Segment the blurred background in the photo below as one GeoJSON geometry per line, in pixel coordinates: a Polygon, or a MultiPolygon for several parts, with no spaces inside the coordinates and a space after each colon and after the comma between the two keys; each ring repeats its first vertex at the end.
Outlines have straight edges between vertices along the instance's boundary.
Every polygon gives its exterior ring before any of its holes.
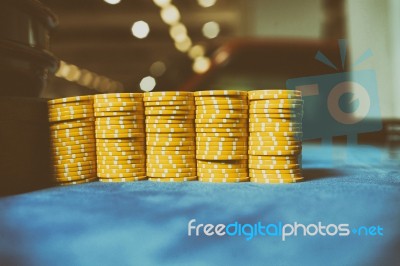
{"type": "Polygon", "coordinates": [[[50,77],[49,84],[42,93],[42,97],[61,97],[82,93],[86,90],[111,91],[192,90],[217,88],[248,89],[284,87],[287,78],[343,72],[343,69],[333,69],[314,59],[315,51],[322,50],[335,65],[341,66],[337,39],[347,39],[349,47],[345,70],[351,70],[351,63],[368,49],[372,50],[373,56],[360,65],[357,69],[374,69],[377,75],[382,117],[399,117],[400,107],[394,99],[400,97],[400,78],[395,74],[400,65],[400,55],[398,43],[400,35],[396,29],[399,24],[400,3],[395,0],[306,0],[302,1],[288,0],[137,0],[133,1],[123,0],[42,0],[58,16],[59,24],[51,35],[51,50],[62,62],[56,78],[50,77]]]}

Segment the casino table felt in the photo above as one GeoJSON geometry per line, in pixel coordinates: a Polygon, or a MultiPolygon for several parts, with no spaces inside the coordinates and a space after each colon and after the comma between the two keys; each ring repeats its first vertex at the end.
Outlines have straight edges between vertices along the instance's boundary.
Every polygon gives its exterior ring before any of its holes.
{"type": "Polygon", "coordinates": [[[400,172],[399,163],[385,160],[386,152],[380,148],[361,146],[351,148],[348,155],[352,163],[347,160],[332,162],[328,148],[321,146],[303,145],[303,171],[307,181],[288,185],[260,185],[251,183],[229,184],[214,184],[197,182],[177,183],[157,183],[146,181],[131,183],[105,183],[95,182],[82,185],[52,188],[0,199],[0,264],[39,265],[168,265],[346,265],[392,265],[399,261],[400,235],[400,172]],[[319,221],[327,223],[347,223],[355,225],[380,225],[384,227],[384,237],[355,237],[341,238],[305,237],[291,238],[284,242],[277,238],[257,237],[250,241],[240,237],[229,238],[225,237],[187,237],[187,224],[190,219],[196,219],[197,223],[264,222],[294,222],[313,223],[319,221]]]}

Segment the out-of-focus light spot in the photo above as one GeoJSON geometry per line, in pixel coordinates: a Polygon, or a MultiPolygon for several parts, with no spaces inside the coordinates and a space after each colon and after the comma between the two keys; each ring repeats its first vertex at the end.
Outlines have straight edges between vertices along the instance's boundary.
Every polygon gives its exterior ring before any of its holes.
{"type": "Polygon", "coordinates": [[[120,0],[105,0],[103,1],[111,5],[115,5],[120,3],[122,1],[120,0]]]}
{"type": "Polygon", "coordinates": [[[176,49],[180,51],[185,53],[186,52],[191,48],[192,44],[192,42],[190,38],[188,37],[187,36],[184,40],[179,42],[175,42],[175,45],[176,49]]]}
{"type": "Polygon", "coordinates": [[[203,73],[205,73],[209,69],[211,65],[211,61],[209,58],[205,57],[198,57],[194,60],[193,67],[193,71],[200,74],[203,73]]]}
{"type": "Polygon", "coordinates": [[[203,35],[207,38],[209,39],[213,39],[213,38],[217,37],[220,31],[220,29],[219,24],[213,21],[211,21],[206,23],[205,23],[202,28],[203,35]]]}
{"type": "Polygon", "coordinates": [[[68,74],[70,70],[69,66],[64,61],[60,61],[59,69],[58,70],[55,74],[55,76],[60,77],[66,77],[68,74]]]}
{"type": "Polygon", "coordinates": [[[91,72],[87,70],[83,69],[82,71],[81,69],[81,75],[78,81],[78,85],[79,84],[82,86],[89,87],[93,79],[93,76],[91,72]]]}
{"type": "Polygon", "coordinates": [[[204,46],[200,45],[196,45],[192,47],[191,47],[188,53],[189,57],[193,59],[197,58],[198,57],[203,57],[205,54],[205,50],[204,46]]]}
{"type": "Polygon", "coordinates": [[[170,4],[171,0],[153,0],[154,3],[158,6],[163,8],[164,7],[170,4]]]}
{"type": "Polygon", "coordinates": [[[187,28],[182,23],[178,23],[174,25],[170,28],[170,35],[172,39],[176,42],[178,42],[182,41],[187,38],[187,28]]]}
{"type": "Polygon", "coordinates": [[[140,83],[140,89],[143,91],[147,92],[151,91],[155,88],[156,84],[156,80],[152,77],[151,76],[147,76],[142,79],[140,83]]]}
{"type": "Polygon", "coordinates": [[[142,39],[147,37],[150,31],[149,25],[146,22],[142,21],[136,21],[132,26],[131,30],[133,35],[137,38],[142,39]]]}
{"type": "Polygon", "coordinates": [[[81,73],[78,67],[74,65],[72,65],[68,66],[70,67],[70,71],[68,73],[65,77],[68,81],[73,82],[77,81],[80,77],[81,73]]]}
{"type": "Polygon", "coordinates": [[[215,4],[217,0],[197,0],[197,1],[200,6],[205,8],[210,7],[214,5],[215,5],[215,4]]]}
{"type": "Polygon", "coordinates": [[[150,67],[150,72],[153,76],[158,77],[162,76],[165,72],[166,71],[166,67],[164,63],[161,61],[155,61],[150,67]]]}
{"type": "Polygon", "coordinates": [[[101,79],[99,75],[95,74],[94,73],[94,77],[92,83],[92,89],[97,89],[99,88],[101,79]]]}
{"type": "Polygon", "coordinates": [[[229,57],[229,53],[226,51],[221,51],[219,52],[218,52],[215,58],[216,63],[218,64],[222,64],[226,62],[226,61],[229,57]]]}
{"type": "Polygon", "coordinates": [[[161,17],[162,19],[166,24],[173,25],[179,22],[180,18],[180,14],[178,9],[173,5],[170,4],[162,8],[160,14],[161,12],[161,17]]]}

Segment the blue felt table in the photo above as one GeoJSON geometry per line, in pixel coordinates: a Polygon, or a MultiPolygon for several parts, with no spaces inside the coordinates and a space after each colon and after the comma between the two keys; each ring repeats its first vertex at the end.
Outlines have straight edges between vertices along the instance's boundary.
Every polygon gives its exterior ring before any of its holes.
{"type": "Polygon", "coordinates": [[[0,265],[201,265],[400,265],[400,172],[399,161],[388,160],[385,150],[371,147],[355,147],[345,151],[341,148],[332,150],[317,146],[304,146],[303,165],[306,182],[290,185],[224,184],[206,184],[197,182],[168,184],[146,182],[111,184],[96,183],[66,187],[58,187],[0,199],[0,265]],[[187,237],[187,222],[194,218],[199,223],[230,223],[236,221],[243,223],[297,222],[305,223],[348,223],[353,226],[364,226],[381,225],[384,229],[384,236],[314,237],[292,237],[283,241],[278,237],[257,237],[247,242],[244,237],[187,237]]]}

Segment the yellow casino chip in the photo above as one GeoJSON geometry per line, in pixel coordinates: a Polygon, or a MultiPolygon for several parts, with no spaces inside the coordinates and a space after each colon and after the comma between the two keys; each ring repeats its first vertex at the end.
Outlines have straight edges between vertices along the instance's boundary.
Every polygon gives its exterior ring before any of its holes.
{"type": "Polygon", "coordinates": [[[212,178],[202,177],[198,177],[198,181],[202,182],[213,183],[232,183],[245,182],[249,182],[250,180],[250,178],[249,177],[233,178],[212,178]]]}
{"type": "Polygon", "coordinates": [[[273,179],[255,178],[250,178],[250,182],[262,184],[281,184],[294,183],[302,181],[304,179],[273,179]]]}
{"type": "Polygon", "coordinates": [[[146,118],[146,125],[152,125],[150,126],[157,125],[168,125],[172,126],[176,124],[181,125],[179,124],[186,125],[194,125],[194,119],[172,119],[168,119],[167,117],[164,119],[154,119],[154,118],[150,116],[146,118]]]}
{"type": "Polygon", "coordinates": [[[261,164],[249,163],[249,168],[252,169],[266,169],[277,170],[294,169],[300,169],[300,165],[298,164],[274,164],[276,165],[268,164],[261,164]]]}
{"type": "Polygon", "coordinates": [[[247,141],[243,141],[221,142],[216,142],[200,141],[196,141],[196,146],[203,146],[206,148],[230,148],[243,147],[247,148],[248,144],[247,145],[247,141]]]}
{"type": "Polygon", "coordinates": [[[199,160],[240,160],[247,159],[247,155],[196,155],[196,158],[199,160]]]}
{"type": "Polygon", "coordinates": [[[204,137],[200,136],[196,136],[196,141],[199,142],[204,142],[209,143],[209,145],[217,144],[227,142],[247,142],[247,138],[246,136],[242,137],[210,137],[206,136],[204,137]]]}
{"type": "Polygon", "coordinates": [[[194,176],[192,177],[174,178],[150,178],[147,180],[154,182],[172,182],[170,183],[177,182],[181,182],[196,181],[197,179],[198,178],[194,176]]]}
{"type": "Polygon", "coordinates": [[[292,169],[258,169],[250,168],[249,171],[249,173],[260,174],[266,174],[273,175],[280,174],[278,175],[285,174],[283,175],[290,174],[301,174],[301,169],[296,169],[298,168],[292,169]]]}
{"type": "Polygon", "coordinates": [[[93,107],[96,108],[101,108],[118,107],[116,108],[123,107],[139,107],[144,108],[143,101],[132,101],[126,100],[128,101],[119,101],[115,102],[111,101],[105,102],[94,102],[93,107]]]}
{"type": "Polygon", "coordinates": [[[105,152],[105,151],[96,150],[97,157],[98,156],[127,156],[136,155],[140,155],[144,156],[145,154],[145,152],[143,151],[131,151],[113,152],[109,151],[105,152]]]}
{"type": "Polygon", "coordinates": [[[49,99],[48,104],[52,105],[56,104],[60,104],[74,102],[90,101],[92,100],[92,96],[91,95],[87,95],[85,96],[78,96],[63,98],[56,99],[50,100],[49,99]]]}
{"type": "MultiPolygon", "coordinates": [[[[256,169],[260,169],[261,166],[262,167],[266,166],[268,167],[271,165],[284,165],[282,166],[291,165],[299,165],[299,160],[296,159],[292,160],[259,160],[249,159],[249,165],[254,166],[256,166],[251,168],[256,169]]],[[[262,169],[264,168],[261,168],[262,169]]]]}
{"type": "Polygon", "coordinates": [[[195,146],[195,142],[193,141],[155,141],[149,140],[145,142],[148,147],[157,148],[163,148],[161,147],[170,148],[172,149],[164,149],[165,150],[180,150],[179,148],[184,151],[184,147],[193,147],[195,146]],[[177,147],[179,149],[173,149],[173,148],[177,147]]]}
{"type": "Polygon", "coordinates": [[[103,165],[101,164],[97,165],[97,171],[118,171],[127,172],[134,171],[141,172],[143,168],[144,170],[145,168],[145,163],[143,162],[144,163],[129,164],[111,165],[103,165]]]}
{"type": "Polygon", "coordinates": [[[142,116],[142,119],[144,119],[143,113],[144,114],[143,110],[139,110],[137,111],[112,111],[108,112],[104,111],[100,112],[94,112],[94,116],[97,117],[117,117],[130,116],[132,117],[136,115],[138,117],[142,116]]]}
{"type": "Polygon", "coordinates": [[[55,177],[55,179],[58,183],[62,183],[79,184],[78,182],[86,183],[87,180],[93,180],[93,182],[95,178],[97,178],[95,174],[91,174],[89,175],[75,176],[65,177],[67,178],[59,177],[61,178],[55,177]]]}
{"type": "Polygon", "coordinates": [[[89,183],[93,182],[97,180],[97,177],[93,177],[95,178],[91,178],[82,180],[67,182],[61,182],[57,184],[61,186],[66,186],[82,184],[89,183]]]}
{"type": "Polygon", "coordinates": [[[194,110],[158,110],[150,110],[146,109],[145,111],[145,115],[194,115],[194,110]]]}
{"type": "Polygon", "coordinates": [[[194,100],[192,99],[190,100],[175,100],[155,101],[149,101],[144,103],[144,106],[148,107],[153,106],[189,106],[193,106],[194,104],[194,100]]]}
{"type": "Polygon", "coordinates": [[[147,146],[147,150],[154,151],[173,151],[171,152],[178,151],[194,151],[195,149],[195,145],[186,145],[184,146],[151,146],[147,146]]]}
{"type": "Polygon", "coordinates": [[[141,176],[143,177],[136,177],[118,178],[99,178],[100,183],[101,182],[110,183],[116,183],[131,182],[147,180],[147,177],[145,176],[141,176]]]}
{"type": "Polygon", "coordinates": [[[139,166],[135,168],[131,167],[132,168],[123,167],[125,168],[115,168],[117,167],[107,169],[105,166],[99,167],[97,169],[97,173],[99,174],[103,174],[102,177],[108,177],[103,175],[106,175],[113,176],[117,177],[117,175],[120,175],[119,177],[124,177],[122,175],[134,177],[135,176],[143,176],[146,170],[144,164],[135,164],[139,166]]]}
{"type": "Polygon", "coordinates": [[[149,156],[147,156],[147,162],[146,160],[147,165],[156,164],[172,164],[170,165],[177,164],[175,165],[182,164],[189,164],[194,166],[196,165],[196,161],[195,158],[187,159],[157,159],[149,158],[149,156]]]}
{"type": "Polygon", "coordinates": [[[95,134],[96,138],[130,138],[143,137],[144,135],[144,133],[125,133],[109,134],[105,134],[97,133],[95,134]]]}
{"type": "Polygon", "coordinates": [[[189,96],[150,96],[146,96],[143,98],[144,102],[155,102],[172,101],[192,101],[194,100],[193,96],[187,95],[189,96]]]}
{"type": "Polygon", "coordinates": [[[217,104],[215,105],[198,105],[196,108],[196,110],[201,110],[205,111],[212,110],[237,110],[235,109],[242,110],[246,110],[250,107],[246,104],[217,104]]]}
{"type": "Polygon", "coordinates": [[[53,154],[53,159],[57,161],[70,160],[70,159],[79,160],[83,160],[94,159],[96,158],[96,154],[95,151],[91,151],[89,152],[80,153],[70,154],[63,154],[56,155],[58,154],[53,154]]]}
{"type": "Polygon", "coordinates": [[[90,105],[88,106],[81,106],[61,107],[57,107],[49,108],[48,113],[51,116],[58,116],[75,114],[88,113],[93,113],[94,111],[92,106],[90,105]]]}
{"type": "Polygon", "coordinates": [[[223,168],[225,169],[218,169],[206,168],[198,167],[197,170],[198,173],[203,173],[208,174],[212,173],[219,174],[230,174],[232,175],[240,173],[241,174],[246,173],[246,174],[248,173],[248,169],[244,167],[243,168],[229,169],[223,168]]]}
{"type": "Polygon", "coordinates": [[[186,154],[177,155],[177,154],[164,155],[160,154],[159,155],[153,154],[155,155],[149,154],[147,156],[148,159],[168,160],[180,160],[191,159],[195,158],[195,155],[193,154],[186,155],[186,154]]]}
{"type": "Polygon", "coordinates": [[[248,129],[244,127],[242,128],[206,128],[202,128],[196,127],[196,132],[201,133],[243,133],[247,134],[248,129]]]}
{"type": "Polygon", "coordinates": [[[300,122],[250,122],[249,125],[249,127],[270,127],[275,128],[275,127],[279,128],[296,127],[300,128],[302,127],[302,123],[300,122]]]}
{"type": "Polygon", "coordinates": [[[214,109],[205,109],[197,108],[196,111],[196,115],[221,115],[232,114],[243,114],[247,115],[247,109],[228,109],[224,110],[214,109]]]}
{"type": "Polygon", "coordinates": [[[134,116],[129,116],[111,117],[97,117],[96,119],[96,123],[103,124],[116,124],[137,123],[141,123],[143,122],[145,118],[144,115],[132,115],[134,116]]]}
{"type": "Polygon", "coordinates": [[[93,101],[91,100],[87,100],[89,101],[81,101],[65,103],[53,104],[48,104],[48,110],[53,110],[58,108],[62,108],[79,107],[92,107],[93,105],[93,101]]]}
{"type": "Polygon", "coordinates": [[[94,121],[92,120],[91,122],[88,118],[88,121],[85,122],[84,120],[77,120],[81,122],[63,123],[59,123],[50,125],[50,130],[57,130],[70,129],[86,127],[90,127],[94,126],[94,121]]]}
{"type": "Polygon", "coordinates": [[[53,123],[54,122],[64,121],[71,120],[78,120],[88,118],[93,118],[93,114],[89,114],[83,113],[81,114],[68,115],[56,116],[51,116],[49,117],[49,121],[53,123]]]}
{"type": "Polygon", "coordinates": [[[257,147],[270,146],[301,146],[303,142],[299,141],[293,141],[289,140],[283,141],[258,141],[249,140],[248,145],[251,146],[257,147]]]}
{"type": "Polygon", "coordinates": [[[63,144],[70,145],[65,143],[72,143],[81,142],[85,141],[95,143],[96,140],[95,139],[93,135],[93,133],[89,134],[91,135],[75,136],[67,137],[59,137],[61,136],[55,137],[51,137],[51,141],[53,142],[53,145],[65,145],[63,144]]]}
{"type": "Polygon", "coordinates": [[[145,161],[140,159],[126,160],[101,160],[97,159],[97,165],[100,166],[104,166],[111,165],[109,166],[118,165],[141,165],[145,163],[145,161]]]}
{"type": "Polygon", "coordinates": [[[296,137],[302,137],[302,133],[303,134],[301,131],[297,132],[268,132],[264,131],[266,132],[250,132],[250,137],[289,137],[287,136],[296,137]]]}
{"type": "Polygon", "coordinates": [[[291,146],[251,146],[250,145],[249,150],[254,151],[295,151],[303,149],[301,148],[303,147],[298,145],[295,145],[291,146]]]}
{"type": "Polygon", "coordinates": [[[144,108],[143,106],[122,106],[118,107],[95,107],[94,110],[96,113],[105,112],[132,112],[139,111],[143,112],[144,108]]]}
{"type": "Polygon", "coordinates": [[[247,128],[248,126],[248,124],[246,123],[208,123],[204,124],[196,123],[196,128],[247,128]]]}
{"type": "Polygon", "coordinates": [[[273,150],[275,151],[265,150],[260,151],[258,150],[251,150],[251,148],[248,152],[249,155],[262,155],[271,156],[292,155],[298,155],[300,152],[301,154],[301,149],[289,150],[273,150]]]}
{"type": "Polygon", "coordinates": [[[196,166],[196,164],[190,163],[172,164],[169,163],[165,164],[156,164],[148,163],[146,164],[147,168],[158,169],[172,169],[189,168],[195,168],[196,166]]]}
{"type": "Polygon", "coordinates": [[[258,100],[253,100],[249,103],[261,104],[265,105],[276,104],[276,105],[281,104],[300,104],[300,105],[304,103],[305,102],[301,99],[289,99],[282,98],[278,99],[274,99],[258,100]]]}
{"type": "Polygon", "coordinates": [[[98,94],[94,95],[94,100],[96,101],[104,99],[105,100],[115,99],[128,98],[135,99],[139,99],[143,98],[143,93],[106,93],[104,94],[98,94]]]}
{"type": "Polygon", "coordinates": [[[195,103],[197,106],[208,105],[247,105],[248,103],[247,99],[242,99],[226,98],[220,97],[222,99],[210,99],[202,98],[206,100],[201,100],[198,98],[195,99],[195,103]]]}
{"type": "Polygon", "coordinates": [[[146,123],[146,127],[149,128],[155,129],[160,128],[170,129],[185,128],[190,128],[194,129],[194,123],[189,121],[186,121],[186,122],[178,124],[172,124],[154,123],[146,123]]]}
{"type": "Polygon", "coordinates": [[[249,111],[250,116],[252,114],[298,114],[302,112],[301,110],[297,109],[272,109],[254,108],[250,108],[249,111]]]}
{"type": "Polygon", "coordinates": [[[174,105],[170,106],[148,106],[147,105],[146,110],[156,111],[163,110],[172,110],[170,111],[178,110],[187,111],[194,110],[195,108],[195,106],[191,105],[174,105]]]}
{"type": "Polygon", "coordinates": [[[119,134],[136,133],[144,133],[144,128],[136,128],[131,129],[98,129],[96,130],[96,134],[119,134]]]}
{"type": "Polygon", "coordinates": [[[199,137],[203,138],[204,137],[223,137],[227,138],[229,137],[233,138],[238,137],[247,137],[248,135],[248,133],[246,132],[209,132],[205,133],[198,133],[196,134],[196,138],[199,137]]]}
{"type": "Polygon", "coordinates": [[[248,92],[248,96],[249,100],[254,100],[273,99],[283,99],[281,98],[288,99],[301,99],[302,95],[303,94],[299,91],[295,90],[253,90],[255,91],[250,91],[248,92]]]}
{"type": "Polygon", "coordinates": [[[250,108],[255,109],[299,109],[303,107],[303,105],[301,104],[273,104],[261,103],[257,101],[252,101],[250,104],[250,108]]]}
{"type": "Polygon", "coordinates": [[[164,168],[162,169],[158,168],[154,168],[147,166],[146,170],[147,172],[158,173],[191,173],[196,172],[196,167],[188,167],[175,169],[173,168],[164,168]]]}
{"type": "Polygon", "coordinates": [[[258,124],[256,123],[263,124],[275,124],[279,125],[290,124],[302,124],[302,119],[300,118],[266,118],[268,117],[260,118],[256,118],[250,117],[249,120],[249,125],[254,124],[258,124]]]}
{"type": "Polygon", "coordinates": [[[195,131],[193,127],[185,128],[165,128],[161,127],[157,128],[152,128],[146,127],[145,131],[148,133],[194,133],[195,131]]]}
{"type": "Polygon", "coordinates": [[[72,111],[54,112],[49,112],[49,118],[53,118],[55,119],[59,117],[72,116],[76,116],[89,115],[93,117],[94,113],[94,111],[89,109],[82,109],[80,110],[72,111]]]}
{"type": "Polygon", "coordinates": [[[190,151],[186,150],[174,151],[168,151],[152,150],[149,148],[147,148],[146,153],[148,155],[194,155],[195,153],[195,151],[194,150],[190,151]]]}
{"type": "MultiPolygon", "coordinates": [[[[249,176],[252,178],[256,178],[275,179],[301,179],[303,178],[301,173],[289,174],[267,174],[259,172],[256,171],[258,170],[254,170],[254,172],[252,171],[249,172],[249,176]]],[[[260,171],[262,171],[261,169],[260,171]]]]}
{"type": "Polygon", "coordinates": [[[100,178],[137,178],[143,178],[146,176],[146,172],[144,170],[143,172],[127,173],[126,172],[114,173],[113,172],[109,173],[98,172],[97,175],[100,178]]]}
{"type": "Polygon", "coordinates": [[[196,119],[246,119],[248,118],[248,114],[246,113],[232,114],[227,113],[223,114],[196,114],[196,119]]]}
{"type": "Polygon", "coordinates": [[[194,169],[194,171],[186,173],[157,173],[147,172],[147,176],[153,178],[179,178],[192,177],[196,176],[196,172],[194,169]]]}
{"type": "Polygon", "coordinates": [[[235,162],[233,161],[207,161],[197,160],[197,168],[216,170],[224,170],[224,169],[228,170],[232,169],[237,169],[241,170],[243,169],[247,169],[248,166],[247,161],[239,161],[235,162]]]}
{"type": "Polygon", "coordinates": [[[247,91],[231,90],[210,90],[206,91],[198,91],[194,92],[194,96],[196,97],[201,96],[242,96],[247,97],[247,91]]]}
{"type": "Polygon", "coordinates": [[[244,148],[244,149],[233,151],[227,150],[229,151],[221,150],[210,150],[212,151],[203,150],[199,148],[197,148],[196,153],[196,155],[247,155],[247,149],[244,148]]]}
{"type": "Polygon", "coordinates": [[[207,151],[215,152],[219,152],[223,151],[228,152],[233,152],[237,151],[240,152],[247,151],[248,149],[247,145],[238,146],[234,145],[228,146],[230,145],[220,146],[210,146],[200,145],[196,145],[196,151],[203,152],[209,152],[207,151]]]}
{"type": "Polygon", "coordinates": [[[198,173],[198,177],[201,178],[248,178],[249,176],[249,174],[247,172],[243,173],[209,173],[201,172],[203,173],[198,173]]]}
{"type": "Polygon", "coordinates": [[[191,97],[195,94],[193,92],[183,91],[165,91],[163,92],[146,92],[144,93],[144,97],[155,97],[172,96],[187,96],[191,97]]]}
{"type": "Polygon", "coordinates": [[[244,124],[248,124],[248,122],[247,118],[243,118],[245,119],[196,119],[195,121],[196,125],[206,124],[211,125],[215,124],[220,125],[221,125],[228,124],[226,125],[233,124],[238,124],[242,125],[244,124]]]}
{"type": "Polygon", "coordinates": [[[172,133],[159,133],[147,132],[146,135],[146,139],[157,138],[184,138],[195,137],[195,133],[190,132],[186,132],[178,133],[180,132],[172,133]]]}
{"type": "Polygon", "coordinates": [[[131,124],[113,125],[100,125],[96,123],[96,127],[95,125],[96,130],[121,130],[142,129],[143,131],[144,127],[144,124],[131,124]]]}

